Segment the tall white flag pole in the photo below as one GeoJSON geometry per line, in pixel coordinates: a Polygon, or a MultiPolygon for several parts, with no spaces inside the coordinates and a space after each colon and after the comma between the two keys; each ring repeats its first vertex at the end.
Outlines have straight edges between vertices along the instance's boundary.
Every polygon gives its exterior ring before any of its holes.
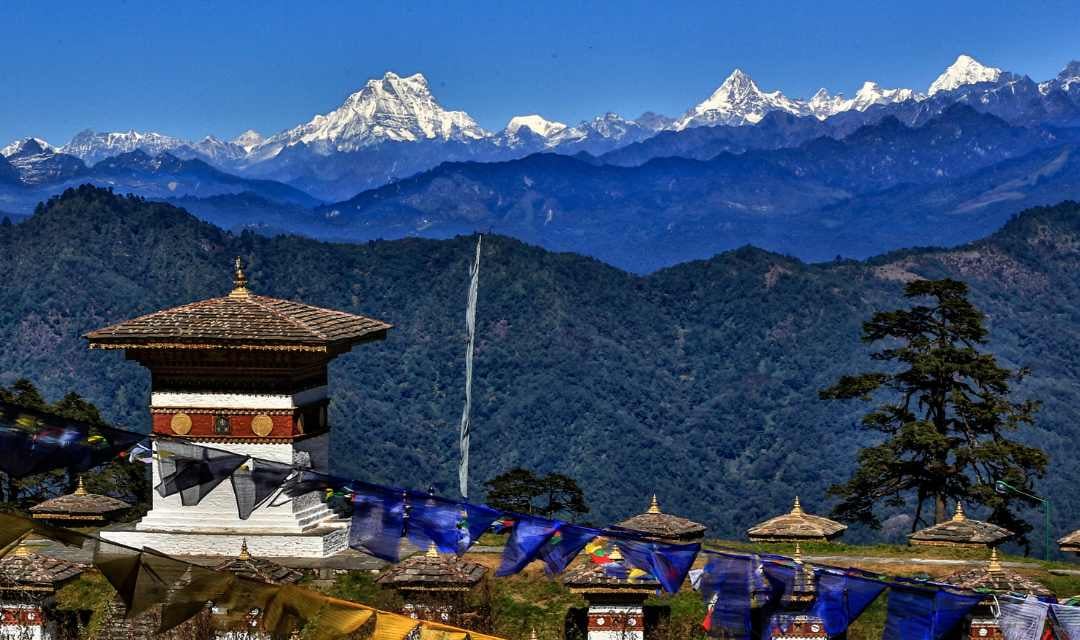
{"type": "Polygon", "coordinates": [[[478,279],[480,260],[482,236],[478,236],[475,259],[471,269],[466,316],[467,339],[466,356],[465,401],[460,428],[460,452],[459,479],[460,491],[462,498],[468,499],[468,479],[471,420],[472,381],[476,320],[476,308],[478,293],[478,279]]]}

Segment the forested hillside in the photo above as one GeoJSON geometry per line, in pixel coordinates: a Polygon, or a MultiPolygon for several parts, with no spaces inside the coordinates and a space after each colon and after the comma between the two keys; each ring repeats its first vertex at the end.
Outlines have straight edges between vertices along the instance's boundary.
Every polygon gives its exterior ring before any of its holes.
{"type": "MultiPolygon", "coordinates": [[[[754,522],[788,508],[796,491],[810,510],[827,511],[823,492],[829,484],[846,477],[863,436],[855,425],[862,406],[820,402],[816,392],[840,375],[869,365],[858,339],[860,324],[876,310],[899,305],[902,283],[909,278],[950,276],[970,283],[974,299],[989,315],[993,349],[1007,366],[1034,369],[1017,394],[1044,400],[1037,427],[1025,435],[1051,452],[1051,470],[1038,488],[1055,498],[1057,533],[1080,525],[1080,498],[1074,486],[1080,467],[1080,204],[1026,211],[989,239],[953,250],[909,251],[871,260],[811,265],[749,247],[639,278],[580,255],[550,253],[500,236],[485,237],[480,280],[472,458],[474,485],[517,465],[579,478],[597,523],[641,512],[655,490],[665,508],[709,523],[717,535],[736,536],[754,522]]],[[[117,353],[89,352],[79,336],[90,329],[150,311],[228,292],[234,255],[249,261],[248,276],[254,291],[379,317],[396,325],[388,339],[339,358],[332,370],[334,449],[339,472],[453,494],[463,381],[465,287],[475,236],[441,241],[413,239],[357,245],[330,244],[294,237],[232,236],[177,209],[87,187],[64,194],[23,223],[0,229],[0,385],[28,376],[55,399],[69,390],[81,393],[123,426],[146,429],[148,375],[117,353]]]]}

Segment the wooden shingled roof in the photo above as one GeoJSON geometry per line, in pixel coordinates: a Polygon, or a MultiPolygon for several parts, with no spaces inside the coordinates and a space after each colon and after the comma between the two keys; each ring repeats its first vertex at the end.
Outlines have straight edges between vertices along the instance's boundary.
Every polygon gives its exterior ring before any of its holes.
{"type": "Polygon", "coordinates": [[[1069,552],[1080,553],[1080,530],[1077,530],[1066,536],[1058,541],[1062,552],[1069,552]]]}
{"type": "Polygon", "coordinates": [[[154,348],[197,349],[232,348],[253,349],[324,351],[344,349],[361,342],[382,339],[391,325],[380,320],[292,301],[257,295],[248,291],[246,278],[237,259],[233,291],[225,296],[200,301],[152,313],[89,332],[85,336],[91,348],[110,349],[154,348]]]}
{"type": "Polygon", "coordinates": [[[86,565],[37,554],[29,551],[24,547],[19,547],[0,559],[0,589],[44,591],[52,591],[87,570],[86,565]]]}
{"type": "Polygon", "coordinates": [[[655,494],[646,512],[632,517],[613,526],[614,529],[627,530],[645,534],[651,538],[668,541],[693,541],[700,540],[704,535],[706,529],[704,525],[682,517],[662,512],[655,494]]]}
{"type": "Polygon", "coordinates": [[[468,591],[481,581],[487,570],[483,565],[464,560],[456,556],[440,554],[432,545],[425,553],[416,554],[391,567],[376,579],[377,584],[395,589],[437,591],[468,591]]]}
{"type": "Polygon", "coordinates": [[[1054,595],[1047,587],[1033,580],[1004,568],[1001,562],[996,548],[992,548],[990,562],[980,567],[959,572],[945,577],[941,582],[970,590],[998,594],[1008,594],[1025,596],[1030,595],[1038,597],[1053,597],[1054,595]]]}
{"type": "Polygon", "coordinates": [[[607,564],[598,564],[587,562],[578,567],[565,573],[563,577],[563,584],[573,592],[578,593],[594,593],[652,594],[660,587],[660,583],[652,576],[647,574],[631,579],[614,575],[610,568],[614,565],[623,565],[623,570],[629,571],[619,550],[615,546],[609,556],[611,563],[607,564]]]}
{"type": "Polygon", "coordinates": [[[67,519],[74,520],[100,520],[107,514],[126,509],[132,506],[127,502],[108,496],[86,492],[81,476],[77,488],[73,493],[46,500],[30,508],[33,517],[57,520],[67,519]]]}
{"type": "Polygon", "coordinates": [[[966,516],[962,504],[958,502],[954,516],[949,520],[910,534],[909,541],[916,545],[958,546],[965,547],[993,547],[1014,536],[1013,532],[994,524],[971,519],[966,516]]]}
{"type": "Polygon", "coordinates": [[[788,513],[772,518],[750,528],[747,533],[751,541],[777,542],[810,541],[828,541],[840,535],[847,529],[846,525],[827,518],[806,513],[802,508],[800,500],[796,496],[792,510],[788,513]]]}
{"type": "Polygon", "coordinates": [[[304,576],[301,572],[278,564],[268,560],[251,556],[248,550],[246,540],[241,544],[241,549],[237,557],[222,562],[215,566],[213,570],[230,572],[240,577],[270,584],[292,584],[298,582],[304,576]]]}

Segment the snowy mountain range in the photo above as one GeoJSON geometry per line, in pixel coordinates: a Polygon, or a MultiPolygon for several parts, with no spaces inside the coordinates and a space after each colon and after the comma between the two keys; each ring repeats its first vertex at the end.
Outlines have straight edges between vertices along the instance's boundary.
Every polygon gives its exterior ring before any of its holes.
{"type": "MultiPolygon", "coordinates": [[[[404,77],[388,71],[382,78],[370,80],[335,109],[267,138],[252,129],[229,141],[210,136],[194,142],[155,132],[80,132],[71,141],[56,148],[37,138],[34,145],[78,158],[91,166],[109,157],[140,150],[153,157],[165,152],[182,159],[200,159],[228,172],[286,182],[331,201],[423,171],[446,161],[493,161],[510,160],[541,151],[572,154],[584,151],[596,156],[649,138],[664,130],[678,132],[699,127],[740,127],[759,124],[769,113],[778,112],[825,122],[845,122],[845,132],[860,124],[875,122],[891,110],[911,114],[900,119],[911,122],[932,117],[953,102],[964,102],[1010,121],[1010,112],[1023,109],[1025,117],[1036,122],[1069,126],[1074,118],[1080,123],[1080,64],[1073,62],[1056,79],[1037,84],[1027,78],[984,65],[967,55],[960,55],[924,92],[908,88],[885,88],[869,80],[850,98],[821,89],[808,99],[786,97],[781,91],[763,91],[747,73],[737,68],[711,95],[676,119],[648,113],[633,121],[611,112],[573,126],[535,114],[516,116],[499,132],[486,131],[465,111],[445,109],[435,98],[425,77],[418,73],[404,77]]],[[[0,149],[5,158],[17,155],[26,140],[18,140],[0,149]]]]}

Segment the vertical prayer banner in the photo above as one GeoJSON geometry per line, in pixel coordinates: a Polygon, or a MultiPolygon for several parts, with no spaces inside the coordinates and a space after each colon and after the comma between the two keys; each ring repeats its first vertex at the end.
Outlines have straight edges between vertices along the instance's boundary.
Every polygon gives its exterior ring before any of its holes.
{"type": "Polygon", "coordinates": [[[481,251],[482,236],[479,236],[476,248],[475,259],[470,271],[470,281],[466,314],[466,363],[465,402],[462,415],[459,438],[460,442],[459,487],[462,498],[468,499],[468,478],[471,423],[472,379],[476,324],[476,307],[478,295],[478,281],[481,251]]]}

